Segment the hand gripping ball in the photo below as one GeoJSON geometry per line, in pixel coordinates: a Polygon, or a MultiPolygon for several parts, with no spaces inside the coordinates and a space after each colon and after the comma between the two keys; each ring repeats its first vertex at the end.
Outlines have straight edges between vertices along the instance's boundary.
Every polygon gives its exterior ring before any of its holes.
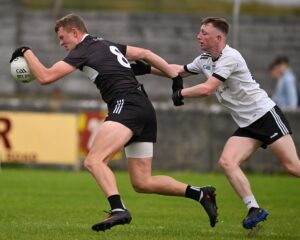
{"type": "Polygon", "coordinates": [[[15,80],[19,82],[26,83],[30,82],[35,79],[34,78],[32,75],[27,63],[24,57],[17,57],[12,61],[10,66],[11,74],[15,80]]]}

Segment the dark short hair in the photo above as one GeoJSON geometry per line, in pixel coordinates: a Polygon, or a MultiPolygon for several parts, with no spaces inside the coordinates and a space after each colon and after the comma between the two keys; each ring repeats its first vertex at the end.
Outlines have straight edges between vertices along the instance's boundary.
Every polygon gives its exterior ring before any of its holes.
{"type": "Polygon", "coordinates": [[[57,33],[60,27],[63,27],[66,31],[70,31],[72,27],[76,27],[77,29],[83,33],[87,33],[87,29],[85,25],[84,20],[79,16],[75,14],[69,14],[56,21],[55,28],[55,32],[57,33]]]}
{"type": "Polygon", "coordinates": [[[216,28],[226,35],[229,33],[229,25],[226,19],[225,18],[215,17],[207,17],[202,20],[201,25],[205,25],[210,23],[216,28]]]}
{"type": "Polygon", "coordinates": [[[289,61],[288,57],[284,56],[278,56],[269,66],[269,71],[270,71],[275,67],[282,64],[286,64],[289,65],[289,61]]]}

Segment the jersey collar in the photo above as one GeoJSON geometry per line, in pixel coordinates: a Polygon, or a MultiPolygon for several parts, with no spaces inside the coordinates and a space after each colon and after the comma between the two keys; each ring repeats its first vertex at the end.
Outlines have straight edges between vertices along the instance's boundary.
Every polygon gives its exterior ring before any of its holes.
{"type": "Polygon", "coordinates": [[[213,62],[216,62],[222,55],[224,50],[229,47],[227,44],[226,44],[219,56],[215,59],[212,59],[213,62]]]}
{"type": "Polygon", "coordinates": [[[88,36],[90,35],[86,33],[87,34],[84,34],[81,40],[81,42],[88,36]]]}

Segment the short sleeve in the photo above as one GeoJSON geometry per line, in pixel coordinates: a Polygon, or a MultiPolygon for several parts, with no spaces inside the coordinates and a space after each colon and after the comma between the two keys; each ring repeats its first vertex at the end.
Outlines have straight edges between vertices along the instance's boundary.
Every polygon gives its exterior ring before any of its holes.
{"type": "Polygon", "coordinates": [[[126,45],[120,44],[116,44],[116,46],[124,56],[126,55],[127,47],[126,45]]]}
{"type": "Polygon", "coordinates": [[[238,62],[231,56],[223,56],[225,57],[221,57],[217,62],[213,73],[213,76],[217,78],[222,81],[225,81],[236,69],[238,65],[238,62]]]}
{"type": "Polygon", "coordinates": [[[200,56],[199,56],[193,60],[194,61],[190,63],[185,65],[184,66],[185,71],[190,73],[193,74],[198,74],[202,72],[200,56]]]}
{"type": "Polygon", "coordinates": [[[79,49],[75,48],[68,54],[69,55],[62,60],[69,64],[79,69],[81,69],[86,61],[86,57],[85,56],[79,49]]]}

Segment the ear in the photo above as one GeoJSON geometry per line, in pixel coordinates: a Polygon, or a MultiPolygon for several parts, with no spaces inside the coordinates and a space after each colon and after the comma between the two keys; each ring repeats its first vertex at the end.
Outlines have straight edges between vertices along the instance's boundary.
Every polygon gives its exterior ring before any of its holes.
{"type": "Polygon", "coordinates": [[[72,27],[71,30],[72,33],[75,38],[79,37],[78,36],[78,30],[76,28],[72,27]]]}
{"type": "Polygon", "coordinates": [[[220,41],[224,40],[223,39],[223,36],[220,34],[217,35],[217,40],[220,41]]]}

